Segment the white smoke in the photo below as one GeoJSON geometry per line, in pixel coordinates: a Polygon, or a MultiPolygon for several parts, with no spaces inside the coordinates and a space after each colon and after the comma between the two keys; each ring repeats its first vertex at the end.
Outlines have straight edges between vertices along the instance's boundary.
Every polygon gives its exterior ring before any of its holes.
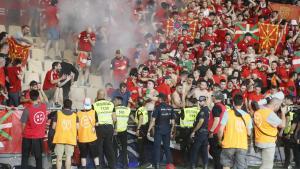
{"type": "Polygon", "coordinates": [[[144,30],[143,34],[147,33],[150,29],[146,28],[149,26],[144,25],[144,28],[140,28],[140,25],[132,21],[133,7],[135,2],[126,0],[63,0],[58,4],[59,10],[59,14],[60,26],[62,30],[66,33],[72,31],[78,33],[84,30],[87,26],[91,26],[95,30],[102,26],[106,26],[108,33],[108,39],[109,43],[108,48],[105,49],[108,53],[112,55],[116,49],[121,49],[126,56],[127,49],[133,47],[138,43],[137,39],[139,38],[136,32],[137,29],[144,30]]]}

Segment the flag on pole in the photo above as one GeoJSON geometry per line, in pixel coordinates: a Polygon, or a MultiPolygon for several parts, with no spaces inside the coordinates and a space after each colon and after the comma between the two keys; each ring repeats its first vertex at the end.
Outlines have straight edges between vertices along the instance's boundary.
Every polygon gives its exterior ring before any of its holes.
{"type": "Polygon", "coordinates": [[[244,39],[246,33],[250,33],[251,34],[253,39],[255,39],[258,43],[259,37],[259,31],[257,23],[256,25],[252,24],[243,24],[239,23],[235,25],[235,33],[234,33],[235,35],[233,40],[237,43],[238,43],[242,40],[244,39]]]}
{"type": "Polygon", "coordinates": [[[27,63],[27,59],[29,55],[29,50],[31,46],[25,46],[20,44],[12,37],[8,38],[7,37],[7,41],[9,46],[9,57],[13,60],[17,59],[17,58],[22,60],[22,63],[23,65],[27,63]]]}
{"type": "Polygon", "coordinates": [[[279,35],[279,27],[278,25],[268,24],[259,24],[259,40],[260,48],[261,50],[265,49],[269,51],[270,48],[272,47],[276,47],[277,41],[278,43],[279,35]]]}
{"type": "Polygon", "coordinates": [[[300,51],[296,51],[295,50],[294,55],[292,62],[294,68],[297,73],[300,73],[300,51]]]}

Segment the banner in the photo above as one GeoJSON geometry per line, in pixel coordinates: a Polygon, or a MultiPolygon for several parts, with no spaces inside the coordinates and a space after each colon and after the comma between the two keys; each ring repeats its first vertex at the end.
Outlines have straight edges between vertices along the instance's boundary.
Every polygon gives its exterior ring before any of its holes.
{"type": "Polygon", "coordinates": [[[279,27],[278,25],[266,24],[259,24],[259,40],[260,48],[261,50],[265,49],[269,51],[269,50],[271,47],[275,47],[277,43],[279,34],[279,27]]]}
{"type": "Polygon", "coordinates": [[[269,3],[269,5],[273,12],[274,11],[278,11],[280,17],[283,18],[288,19],[286,20],[296,19],[294,20],[298,21],[300,17],[300,7],[299,7],[295,5],[286,4],[276,3],[269,3]]]}
{"type": "Polygon", "coordinates": [[[240,23],[235,25],[235,33],[234,33],[235,35],[233,40],[237,43],[238,43],[244,39],[246,33],[249,33],[253,36],[251,37],[257,41],[259,40],[259,31],[257,23],[256,25],[252,24],[240,24],[240,23]]]}
{"type": "Polygon", "coordinates": [[[22,112],[23,111],[17,110],[0,110],[0,154],[16,154],[21,153],[22,139],[22,126],[20,120],[22,112]]]}
{"type": "Polygon", "coordinates": [[[300,73],[300,51],[295,51],[294,56],[292,62],[294,68],[297,73],[300,73]]]}
{"type": "Polygon", "coordinates": [[[7,40],[9,47],[9,56],[12,60],[17,59],[17,58],[22,60],[23,65],[27,63],[27,59],[29,55],[29,50],[30,46],[26,46],[19,44],[12,36],[11,38],[7,38],[7,40]]]}

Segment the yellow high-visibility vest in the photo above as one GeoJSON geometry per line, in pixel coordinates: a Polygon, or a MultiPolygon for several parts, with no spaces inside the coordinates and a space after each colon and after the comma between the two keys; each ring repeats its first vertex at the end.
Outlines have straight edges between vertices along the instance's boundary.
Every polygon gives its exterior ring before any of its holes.
{"type": "Polygon", "coordinates": [[[195,122],[198,112],[199,114],[200,109],[197,107],[190,107],[188,108],[184,108],[183,111],[184,115],[184,119],[180,119],[180,126],[182,127],[186,127],[190,128],[193,127],[194,122],[195,122]]]}
{"type": "Polygon", "coordinates": [[[143,106],[139,108],[138,108],[135,115],[135,122],[138,123],[139,117],[138,119],[139,115],[143,115],[143,121],[142,125],[146,125],[144,124],[148,123],[148,113],[147,109],[143,106]]]}
{"type": "Polygon", "coordinates": [[[112,113],[114,108],[114,104],[112,102],[105,100],[100,100],[93,104],[94,108],[95,112],[96,111],[98,119],[98,124],[111,124],[112,126],[113,122],[112,117],[112,113]]]}
{"type": "Polygon", "coordinates": [[[129,107],[122,106],[118,106],[114,108],[116,109],[115,110],[117,118],[117,132],[122,132],[127,130],[129,115],[130,115],[130,111],[131,111],[129,107]]]}

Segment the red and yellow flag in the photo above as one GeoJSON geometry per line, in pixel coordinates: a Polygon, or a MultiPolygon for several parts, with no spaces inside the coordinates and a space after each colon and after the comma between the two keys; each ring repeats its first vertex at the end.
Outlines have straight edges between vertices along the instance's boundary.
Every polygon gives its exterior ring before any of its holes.
{"type": "Polygon", "coordinates": [[[29,50],[31,46],[27,46],[19,44],[13,37],[9,37],[11,38],[7,38],[7,40],[9,47],[9,57],[13,60],[18,58],[21,59],[23,64],[26,64],[27,63],[27,59],[29,55],[29,50]]]}
{"type": "Polygon", "coordinates": [[[259,24],[259,38],[260,48],[261,50],[265,49],[269,51],[269,50],[271,47],[275,47],[278,41],[279,35],[279,27],[278,25],[268,24],[259,24]]]}

